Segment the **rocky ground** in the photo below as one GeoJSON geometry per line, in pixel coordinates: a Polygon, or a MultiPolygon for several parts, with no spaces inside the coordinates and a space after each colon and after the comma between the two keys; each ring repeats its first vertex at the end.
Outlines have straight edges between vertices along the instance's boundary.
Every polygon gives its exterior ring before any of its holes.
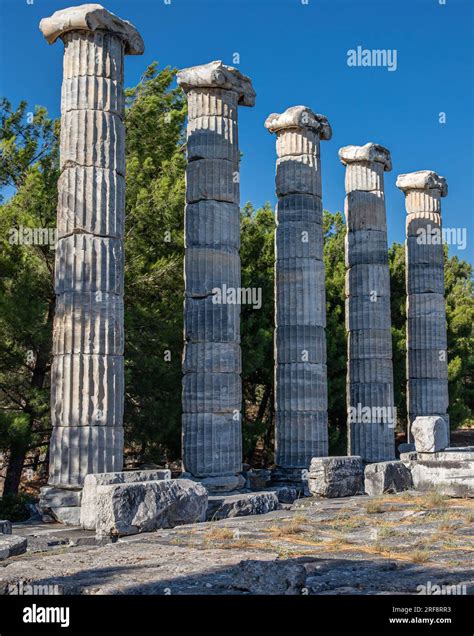
{"type": "Polygon", "coordinates": [[[375,498],[364,496],[339,499],[304,498],[284,509],[266,514],[207,522],[123,538],[114,543],[97,544],[94,533],[65,527],[58,524],[15,524],[12,533],[28,537],[28,553],[0,561],[0,591],[7,594],[15,592],[20,584],[56,585],[59,592],[66,594],[238,594],[246,593],[343,594],[417,594],[421,585],[465,585],[466,594],[474,594],[473,552],[474,520],[474,499],[447,499],[437,494],[424,494],[412,492],[375,498]]]}

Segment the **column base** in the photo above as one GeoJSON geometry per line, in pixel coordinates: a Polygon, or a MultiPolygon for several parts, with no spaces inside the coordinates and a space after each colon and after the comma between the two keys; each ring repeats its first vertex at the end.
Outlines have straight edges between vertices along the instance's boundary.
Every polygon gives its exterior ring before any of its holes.
{"type": "Polygon", "coordinates": [[[242,489],[245,487],[246,481],[244,477],[240,474],[233,475],[201,476],[197,477],[189,473],[183,472],[180,478],[186,478],[198,482],[205,487],[208,493],[232,493],[242,489]]]}

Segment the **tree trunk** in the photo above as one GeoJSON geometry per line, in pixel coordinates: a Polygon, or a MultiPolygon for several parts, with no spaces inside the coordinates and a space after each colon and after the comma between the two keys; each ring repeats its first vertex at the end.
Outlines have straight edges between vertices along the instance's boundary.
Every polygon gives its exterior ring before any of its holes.
{"type": "Polygon", "coordinates": [[[27,444],[15,443],[10,450],[6,474],[4,485],[3,494],[17,495],[18,493],[23,467],[28,449],[27,444]]]}

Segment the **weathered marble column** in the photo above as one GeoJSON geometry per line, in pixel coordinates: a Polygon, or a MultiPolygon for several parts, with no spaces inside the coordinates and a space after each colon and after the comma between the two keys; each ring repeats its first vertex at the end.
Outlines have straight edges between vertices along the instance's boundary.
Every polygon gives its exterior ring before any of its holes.
{"type": "Polygon", "coordinates": [[[279,114],[272,114],[266,120],[265,127],[277,136],[276,192],[278,197],[275,243],[276,256],[275,265],[275,445],[277,466],[285,469],[308,468],[313,457],[328,455],[328,446],[325,288],[325,270],[323,260],[322,195],[320,150],[320,140],[330,140],[332,133],[327,117],[314,113],[305,106],[294,106],[279,114]]]}
{"type": "Polygon", "coordinates": [[[447,184],[444,178],[431,171],[421,171],[399,176],[396,185],[404,192],[407,216],[406,223],[406,278],[407,300],[407,387],[408,433],[409,437],[412,423],[417,416],[440,415],[449,423],[447,414],[448,400],[447,334],[444,292],[444,254],[441,230],[441,197],[447,196],[447,184]]]}
{"type": "MultiPolygon", "coordinates": [[[[60,175],[58,185],[58,242],[56,250],[55,289],[57,297],[53,344],[54,357],[51,375],[53,429],[50,448],[50,485],[68,489],[81,486],[87,473],[121,470],[123,462],[123,406],[124,384],[123,353],[123,254],[125,175],[123,66],[125,54],[141,54],[144,48],[142,39],[133,26],[95,3],[60,10],[41,21],[40,30],[51,45],[59,38],[65,43],[61,102],[60,175]]],[[[71,492],[64,492],[64,505],[71,506],[71,492]]],[[[60,493],[54,492],[54,502],[61,503],[60,493]]]]}
{"type": "Polygon", "coordinates": [[[394,458],[394,428],[396,424],[396,413],[394,405],[390,297],[390,285],[384,191],[384,171],[391,171],[390,152],[380,145],[369,143],[363,146],[347,146],[340,149],[339,156],[346,168],[345,187],[346,191],[345,208],[347,231],[345,242],[346,284],[346,329],[348,336],[347,397],[348,421],[348,454],[361,456],[365,462],[379,462],[394,458]]]}
{"type": "Polygon", "coordinates": [[[240,288],[240,264],[239,151],[237,131],[237,106],[254,106],[255,94],[250,80],[234,68],[216,61],[208,64],[185,69],[178,73],[178,83],[186,94],[188,103],[185,233],[185,305],[184,309],[185,343],[183,358],[183,414],[182,425],[184,470],[203,482],[209,490],[232,490],[242,485],[243,479],[239,474],[242,469],[240,311],[238,292],[240,288]]]}

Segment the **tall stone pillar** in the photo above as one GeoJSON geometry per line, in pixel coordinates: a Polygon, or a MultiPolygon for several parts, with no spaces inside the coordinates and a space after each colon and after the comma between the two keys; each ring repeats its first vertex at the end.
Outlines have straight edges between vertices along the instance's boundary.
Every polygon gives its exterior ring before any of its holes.
{"type": "Polygon", "coordinates": [[[240,305],[238,295],[240,287],[240,259],[239,156],[237,117],[238,106],[254,106],[255,94],[250,80],[234,68],[216,61],[180,71],[177,77],[178,83],[186,94],[188,105],[185,228],[185,293],[184,314],[185,344],[183,358],[182,433],[184,470],[203,482],[209,490],[232,490],[242,485],[241,398],[240,305]]]}
{"type": "Polygon", "coordinates": [[[420,171],[414,173],[399,175],[396,184],[404,193],[407,216],[406,221],[406,278],[407,300],[407,389],[408,431],[409,437],[412,423],[417,416],[430,415],[440,415],[449,423],[447,414],[448,398],[447,334],[444,292],[444,254],[441,230],[441,197],[447,196],[447,184],[444,178],[431,171],[420,171]]]}
{"type": "Polygon", "coordinates": [[[52,424],[49,485],[65,489],[64,494],[46,489],[42,499],[45,506],[52,501],[71,507],[75,500],[69,489],[80,488],[87,473],[121,470],[123,462],[123,406],[124,384],[123,351],[123,286],[124,258],[123,254],[125,175],[123,66],[125,54],[141,54],[144,48],[142,39],[133,26],[96,4],[87,4],[58,11],[40,22],[40,29],[50,45],[60,38],[64,44],[63,81],[61,99],[60,178],[58,184],[57,244],[55,270],[56,311],[54,325],[53,350],[54,357],[51,374],[52,424]]]}
{"type": "Polygon", "coordinates": [[[275,267],[275,412],[276,429],[275,434],[276,465],[284,469],[302,468],[308,470],[312,457],[328,455],[327,385],[326,348],[325,271],[323,259],[322,194],[320,152],[320,140],[330,140],[332,133],[327,117],[314,113],[305,106],[294,106],[279,114],[272,114],[266,120],[265,127],[277,136],[276,192],[278,197],[275,243],[276,256],[275,267]]]}
{"type": "Polygon", "coordinates": [[[384,189],[384,171],[391,171],[390,152],[377,144],[369,143],[364,146],[347,146],[340,149],[339,156],[346,168],[345,187],[346,191],[345,208],[347,231],[345,242],[346,288],[346,330],[348,334],[347,402],[348,416],[348,451],[350,455],[360,455],[365,462],[379,462],[394,458],[394,430],[396,423],[394,399],[391,330],[390,286],[384,189]]]}

